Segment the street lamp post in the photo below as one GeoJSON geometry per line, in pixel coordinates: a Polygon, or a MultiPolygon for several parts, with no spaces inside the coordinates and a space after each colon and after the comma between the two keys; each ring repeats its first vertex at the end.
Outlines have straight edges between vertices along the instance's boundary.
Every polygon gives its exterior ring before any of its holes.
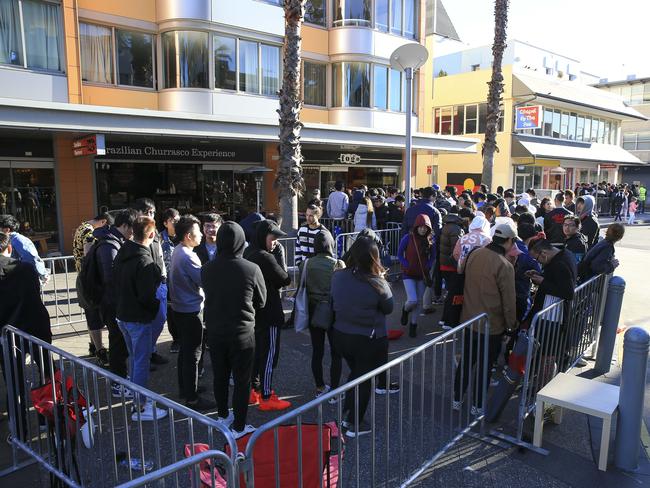
{"type": "Polygon", "coordinates": [[[242,170],[239,172],[249,174],[253,174],[255,180],[256,190],[256,212],[260,213],[261,207],[260,197],[264,174],[273,171],[272,169],[266,167],[260,166],[254,166],[242,170]]]}
{"type": "Polygon", "coordinates": [[[406,165],[405,186],[405,196],[407,209],[410,204],[411,198],[411,169],[412,147],[412,108],[413,73],[427,61],[429,54],[427,48],[418,43],[408,43],[398,48],[391,54],[390,63],[392,68],[404,72],[406,80],[406,112],[405,116],[406,124],[405,133],[406,137],[405,146],[405,161],[406,165]]]}

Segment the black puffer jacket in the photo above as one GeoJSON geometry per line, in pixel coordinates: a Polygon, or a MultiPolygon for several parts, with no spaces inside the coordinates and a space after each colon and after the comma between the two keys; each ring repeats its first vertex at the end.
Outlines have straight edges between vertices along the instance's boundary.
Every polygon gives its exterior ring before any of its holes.
{"type": "Polygon", "coordinates": [[[463,220],[456,214],[448,214],[443,217],[443,226],[440,239],[440,265],[450,267],[455,270],[457,267],[457,263],[453,256],[453,251],[459,238],[464,235],[463,224],[463,220]]]}

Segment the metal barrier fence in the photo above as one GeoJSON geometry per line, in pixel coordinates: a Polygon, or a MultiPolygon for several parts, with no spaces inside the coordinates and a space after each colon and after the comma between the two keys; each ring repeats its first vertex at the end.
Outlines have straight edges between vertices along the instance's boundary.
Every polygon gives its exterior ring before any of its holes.
{"type": "Polygon", "coordinates": [[[417,480],[420,475],[483,419],[483,403],[487,393],[489,365],[487,361],[489,325],[486,314],[482,314],[387,363],[259,427],[249,439],[245,453],[245,463],[241,464],[247,487],[326,486],[329,479],[336,477],[339,486],[403,486],[417,480]],[[319,434],[329,421],[333,421],[339,434],[345,429],[355,432],[367,428],[369,436],[355,436],[346,449],[341,434],[336,442],[319,434]],[[375,396],[375,388],[384,389],[395,375],[400,388],[398,393],[375,396]],[[256,479],[256,458],[261,455],[272,467],[267,466],[263,483],[256,479]],[[295,424],[297,439],[282,437],[279,431],[287,424],[295,424]],[[303,425],[317,425],[318,438],[303,436],[303,425]],[[317,465],[307,463],[307,456],[315,457],[317,465]],[[297,470],[297,483],[287,483],[291,475],[295,476],[297,470]],[[365,427],[364,412],[369,403],[369,411],[366,415],[369,426],[365,427]]]}
{"type": "Polygon", "coordinates": [[[79,303],[76,288],[76,279],[77,275],[73,256],[61,256],[59,257],[43,258],[45,265],[50,271],[50,276],[49,280],[46,284],[41,286],[41,298],[48,311],[51,321],[51,325],[55,327],[80,323],[85,321],[85,314],[79,303]]]}
{"type": "Polygon", "coordinates": [[[562,300],[548,306],[535,315],[528,330],[528,347],[524,378],[519,400],[516,438],[494,431],[491,434],[527,448],[533,449],[532,444],[523,441],[524,423],[529,414],[535,411],[537,392],[541,389],[560,372],[567,372],[573,368],[587,351],[595,344],[602,319],[607,296],[607,286],[611,275],[599,275],[576,287],[574,298],[568,302],[562,300]]]}
{"type": "Polygon", "coordinates": [[[57,480],[73,487],[115,486],[126,482],[128,486],[136,486],[151,478],[164,481],[164,486],[185,486],[198,480],[197,457],[190,464],[182,458],[197,455],[198,443],[205,443],[210,451],[221,450],[220,454],[213,454],[212,477],[217,475],[215,468],[223,472],[229,487],[236,487],[237,446],[231,432],[217,421],[134,384],[82,359],[11,327],[5,326],[1,341],[8,390],[9,422],[14,465],[3,473],[11,472],[25,465],[24,454],[49,473],[51,481],[57,480]],[[194,466],[191,474],[180,469],[190,465],[194,466]]]}

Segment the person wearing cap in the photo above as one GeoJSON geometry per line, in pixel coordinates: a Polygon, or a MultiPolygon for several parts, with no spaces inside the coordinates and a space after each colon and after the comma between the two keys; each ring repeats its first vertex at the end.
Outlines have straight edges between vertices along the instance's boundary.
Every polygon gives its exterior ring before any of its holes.
{"type": "MultiPolygon", "coordinates": [[[[453,408],[460,411],[463,400],[463,394],[468,389],[469,373],[476,365],[479,379],[486,373],[489,381],[491,374],[491,366],[497,358],[500,351],[503,335],[513,333],[516,326],[516,300],[514,268],[507,256],[515,244],[516,236],[515,230],[510,225],[502,224],[496,226],[492,242],[485,247],[472,252],[465,265],[465,275],[464,298],[460,322],[468,321],[483,313],[488,313],[489,333],[487,361],[479,360],[477,352],[482,346],[484,329],[466,329],[464,345],[463,366],[456,369],[453,408]],[[487,363],[488,367],[487,373],[484,369],[487,363]]],[[[483,415],[483,389],[478,387],[479,391],[472,395],[474,404],[471,409],[471,413],[476,416],[483,415]]]]}
{"type": "Polygon", "coordinates": [[[255,226],[255,238],[244,252],[244,258],[258,265],[261,270],[267,292],[266,304],[258,311],[255,317],[255,353],[252,377],[252,387],[249,404],[259,404],[260,411],[277,411],[291,407],[291,402],[279,399],[272,389],[272,375],[277,366],[279,355],[280,330],[284,322],[284,314],[279,289],[290,284],[291,279],[288,273],[283,251],[277,239],[288,235],[281,230],[275,222],[270,220],[259,221],[255,226]]]}

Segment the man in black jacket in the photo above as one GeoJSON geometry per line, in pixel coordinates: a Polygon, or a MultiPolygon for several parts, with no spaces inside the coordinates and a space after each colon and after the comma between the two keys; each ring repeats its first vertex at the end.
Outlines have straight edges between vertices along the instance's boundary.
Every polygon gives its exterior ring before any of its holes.
{"type": "Polygon", "coordinates": [[[553,244],[563,243],[565,238],[563,231],[564,218],[572,213],[563,207],[564,201],[564,192],[560,192],[555,195],[554,200],[555,208],[544,215],[544,230],[548,240],[553,244]]]}
{"type": "MultiPolygon", "coordinates": [[[[119,250],[125,242],[131,239],[133,234],[133,226],[137,217],[136,210],[128,209],[120,212],[116,217],[113,225],[107,228],[103,227],[95,230],[93,236],[97,238],[96,247],[96,254],[103,292],[100,307],[100,312],[103,323],[107,326],[109,334],[109,370],[116,375],[123,377],[127,377],[127,363],[128,351],[122,334],[116,321],[116,305],[115,289],[113,281],[113,262],[119,250]]],[[[120,398],[123,392],[126,397],[132,397],[131,391],[126,390],[122,391],[121,385],[112,384],[112,395],[120,398]]]]}
{"type": "Polygon", "coordinates": [[[232,425],[234,437],[239,438],[253,431],[254,427],[246,424],[246,420],[255,350],[255,312],[265,306],[267,293],[263,275],[258,265],[246,260],[242,256],[245,245],[245,237],[243,229],[235,222],[226,221],[218,230],[216,242],[218,252],[216,258],[203,266],[201,274],[205,298],[204,315],[213,370],[215,399],[217,403],[219,419],[225,427],[232,425]],[[229,377],[232,371],[234,379],[233,406],[234,416],[228,412],[228,399],[229,377]]]}
{"type": "Polygon", "coordinates": [[[564,248],[570,251],[575,257],[577,265],[587,254],[587,241],[585,236],[580,232],[581,228],[581,222],[579,218],[573,215],[569,215],[564,218],[563,231],[565,237],[564,248]]]}
{"type": "Polygon", "coordinates": [[[274,221],[264,220],[255,224],[255,239],[244,253],[244,258],[258,265],[262,272],[267,292],[267,298],[265,306],[257,311],[255,318],[255,360],[252,377],[253,387],[250,404],[259,404],[260,411],[279,411],[290,407],[291,403],[285,400],[281,400],[272,390],[272,374],[278,363],[280,339],[280,330],[284,320],[284,314],[279,289],[290,284],[291,279],[287,271],[282,247],[276,239],[287,236],[274,221]]]}
{"type": "MultiPolygon", "coordinates": [[[[160,310],[160,301],[157,297],[157,291],[162,279],[160,268],[154,261],[150,248],[156,233],[155,221],[151,217],[142,216],[137,218],[133,228],[133,240],[126,241],[117,254],[113,266],[113,281],[116,291],[116,319],[125,340],[129,354],[129,373],[132,382],[146,388],[148,381],[154,326],[153,322],[160,310]]],[[[134,408],[132,419],[149,421],[166,417],[167,411],[160,409],[154,409],[152,403],[148,401],[138,410],[134,408]]]]}

